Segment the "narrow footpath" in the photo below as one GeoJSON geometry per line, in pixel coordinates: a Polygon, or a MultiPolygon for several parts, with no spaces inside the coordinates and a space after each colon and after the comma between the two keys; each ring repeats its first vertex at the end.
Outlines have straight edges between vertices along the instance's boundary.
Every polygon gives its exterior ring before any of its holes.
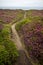
{"type": "MultiPolygon", "coordinates": [[[[22,43],[18,34],[15,28],[15,27],[18,22],[16,23],[14,23],[11,28],[12,28],[12,32],[13,36],[12,37],[13,41],[14,41],[19,53],[19,57],[17,61],[17,65],[33,65],[30,61],[30,59],[28,55],[27,51],[22,44],[22,43]]],[[[26,14],[25,12],[24,18],[26,18],[26,14]]],[[[22,19],[21,21],[23,21],[22,19]]]]}

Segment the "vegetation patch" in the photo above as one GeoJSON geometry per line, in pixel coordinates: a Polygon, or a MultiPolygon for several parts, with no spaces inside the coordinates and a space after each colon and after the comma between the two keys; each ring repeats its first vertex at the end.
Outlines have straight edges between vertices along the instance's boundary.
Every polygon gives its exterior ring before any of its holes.
{"type": "Polygon", "coordinates": [[[19,55],[14,42],[11,40],[11,33],[10,24],[5,24],[7,25],[3,24],[0,26],[1,27],[0,30],[0,65],[11,65],[15,64],[16,60],[17,60],[18,56],[19,55]],[[3,26],[2,27],[2,25],[3,25],[3,26]]]}
{"type": "Polygon", "coordinates": [[[18,32],[21,37],[22,35],[22,40],[24,41],[24,45],[25,44],[29,54],[31,58],[32,58],[36,60],[37,59],[40,64],[41,65],[43,65],[43,61],[42,63],[43,59],[43,18],[41,17],[35,17],[32,19],[27,19],[21,22],[16,25],[16,29],[18,32]]]}
{"type": "Polygon", "coordinates": [[[23,25],[27,24],[28,23],[32,21],[28,19],[24,19],[23,21],[17,23],[15,28],[16,28],[17,31],[19,31],[23,25]]]}

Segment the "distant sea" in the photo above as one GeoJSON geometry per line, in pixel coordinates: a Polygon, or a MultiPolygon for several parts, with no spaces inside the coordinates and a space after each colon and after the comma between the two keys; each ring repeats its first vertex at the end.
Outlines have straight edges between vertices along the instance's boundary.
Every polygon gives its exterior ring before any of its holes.
{"type": "Polygon", "coordinates": [[[13,10],[18,9],[28,10],[32,10],[30,9],[35,10],[43,10],[43,7],[0,7],[0,9],[9,9],[13,10]]]}

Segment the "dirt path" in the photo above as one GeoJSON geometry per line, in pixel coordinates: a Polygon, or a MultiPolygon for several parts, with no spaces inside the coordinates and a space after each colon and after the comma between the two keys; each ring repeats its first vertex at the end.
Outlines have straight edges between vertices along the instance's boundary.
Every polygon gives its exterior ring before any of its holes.
{"type": "MultiPolygon", "coordinates": [[[[18,22],[17,22],[13,24],[11,28],[12,28],[13,38],[14,38],[13,41],[15,41],[16,44],[15,44],[18,50],[24,50],[24,49],[21,42],[20,38],[15,28],[15,27],[18,22]]],[[[24,11],[25,12],[24,19],[19,22],[22,22],[26,17],[26,12],[24,11]]]]}
{"type": "Polygon", "coordinates": [[[12,40],[14,40],[16,44],[15,44],[18,50],[23,50],[23,47],[18,34],[15,28],[15,26],[17,23],[13,24],[12,27],[13,37],[14,39],[12,40]]]}
{"type": "MultiPolygon", "coordinates": [[[[19,56],[20,55],[18,59],[18,64],[16,65],[32,65],[32,63],[30,61],[28,54],[26,50],[23,46],[19,36],[15,28],[15,26],[18,22],[14,24],[13,24],[11,28],[12,28],[13,40],[14,41],[17,48],[19,52],[19,56]]],[[[25,12],[24,18],[26,18],[26,14],[25,12]]],[[[22,19],[21,21],[23,21],[22,19]]]]}

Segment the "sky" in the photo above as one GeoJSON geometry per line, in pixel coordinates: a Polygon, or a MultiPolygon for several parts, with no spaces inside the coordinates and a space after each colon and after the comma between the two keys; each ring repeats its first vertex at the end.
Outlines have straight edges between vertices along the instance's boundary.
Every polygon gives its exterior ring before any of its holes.
{"type": "Polygon", "coordinates": [[[43,7],[43,0],[0,0],[0,7],[43,7]]]}

